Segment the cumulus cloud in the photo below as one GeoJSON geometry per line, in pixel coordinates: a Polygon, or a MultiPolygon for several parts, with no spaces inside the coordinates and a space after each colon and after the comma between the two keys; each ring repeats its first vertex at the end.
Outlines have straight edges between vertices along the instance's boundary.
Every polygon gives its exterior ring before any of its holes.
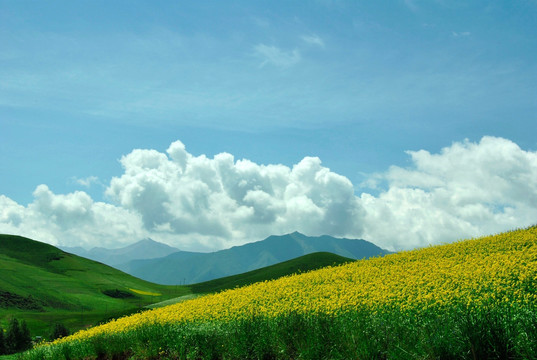
{"type": "Polygon", "coordinates": [[[203,155],[197,157],[188,153],[182,143],[178,141],[170,145],[166,154],[150,150],[135,150],[121,159],[125,174],[112,180],[105,194],[122,207],[140,214],[145,228],[164,237],[182,238],[184,242],[195,241],[209,247],[231,245],[238,241],[252,240],[275,233],[298,231],[319,235],[327,231],[339,235],[348,235],[361,232],[361,224],[352,220],[359,217],[362,210],[356,197],[350,181],[322,166],[318,158],[306,158],[291,168],[281,165],[260,165],[247,160],[235,160],[231,154],[221,153],[211,159],[203,155]]]}
{"type": "Polygon", "coordinates": [[[39,185],[33,193],[34,201],[25,207],[0,194],[0,233],[17,234],[55,245],[92,247],[97,246],[106,246],[111,248],[131,243],[136,239],[141,239],[147,234],[143,229],[139,215],[117,206],[100,202],[94,202],[87,193],[79,191],[64,195],[56,195],[45,185],[39,185]]]}
{"type": "Polygon", "coordinates": [[[537,153],[525,151],[510,140],[492,137],[483,137],[478,144],[467,141],[455,143],[445,148],[438,154],[432,154],[424,150],[408,152],[414,165],[410,168],[392,167],[380,177],[387,181],[389,187],[377,197],[364,193],[360,196],[362,206],[366,209],[364,237],[373,239],[387,247],[395,249],[404,249],[451,241],[462,238],[488,234],[537,223],[537,153]]]}
{"type": "Polygon", "coordinates": [[[80,191],[67,194],[55,194],[45,185],[38,186],[33,194],[35,200],[26,207],[0,194],[0,232],[18,234],[58,245],[104,246],[111,247],[124,245],[148,236],[186,250],[214,250],[261,239],[270,235],[299,231],[309,235],[327,234],[337,236],[364,238],[391,250],[408,249],[527,226],[537,222],[537,153],[524,150],[510,140],[484,136],[480,142],[456,142],[437,153],[421,150],[407,152],[413,164],[406,168],[394,166],[372,178],[386,185],[375,195],[363,191],[359,196],[349,179],[330,170],[316,157],[307,157],[291,167],[278,164],[261,165],[245,159],[236,160],[232,154],[222,153],[210,158],[204,155],[196,156],[189,153],[180,141],[173,142],[165,153],[154,150],[136,149],[121,158],[124,173],[112,179],[106,189],[107,203],[94,201],[87,193],[80,191]]]}
{"type": "Polygon", "coordinates": [[[262,59],[260,67],[264,67],[265,65],[270,64],[279,67],[289,67],[297,64],[301,59],[301,55],[299,50],[295,49],[291,51],[284,51],[279,48],[274,46],[270,46],[263,44],[259,44],[254,47],[254,54],[258,57],[262,59]]]}

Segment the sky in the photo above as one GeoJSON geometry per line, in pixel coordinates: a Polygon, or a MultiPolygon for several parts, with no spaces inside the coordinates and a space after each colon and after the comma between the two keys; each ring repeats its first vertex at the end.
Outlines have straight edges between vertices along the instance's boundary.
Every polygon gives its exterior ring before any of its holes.
{"type": "Polygon", "coordinates": [[[347,1],[50,1],[0,0],[0,232],[25,236],[59,246],[122,247],[147,237],[189,251],[213,251],[263,239],[270,235],[298,231],[310,236],[325,235],[364,239],[390,250],[405,250],[501,232],[537,223],[537,10],[537,1],[445,1],[441,0],[347,1]]]}

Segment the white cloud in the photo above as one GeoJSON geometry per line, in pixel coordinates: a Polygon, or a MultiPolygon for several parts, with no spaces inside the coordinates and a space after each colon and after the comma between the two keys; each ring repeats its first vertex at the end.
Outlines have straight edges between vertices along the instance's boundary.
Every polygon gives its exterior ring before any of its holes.
{"type": "Polygon", "coordinates": [[[325,46],[325,44],[322,38],[321,38],[317,35],[312,35],[306,36],[306,35],[301,37],[303,41],[307,43],[308,44],[318,46],[322,48],[326,47],[325,46]]]}
{"type": "Polygon", "coordinates": [[[438,154],[432,154],[424,150],[408,152],[412,159],[414,167],[410,168],[391,167],[382,177],[388,182],[389,188],[377,197],[366,194],[361,195],[361,203],[366,211],[364,238],[374,239],[385,246],[396,249],[410,248],[502,231],[518,227],[530,225],[537,222],[537,153],[522,150],[514,143],[506,139],[491,137],[483,137],[479,143],[466,142],[456,143],[444,149],[438,154]]]}
{"type": "Polygon", "coordinates": [[[297,64],[301,59],[301,55],[299,50],[295,49],[291,51],[284,51],[279,48],[274,46],[270,46],[263,44],[259,44],[254,47],[254,54],[262,59],[262,62],[259,67],[263,67],[268,64],[271,64],[278,67],[290,67],[297,64]]]}
{"type": "Polygon", "coordinates": [[[39,185],[34,192],[34,201],[25,207],[4,196],[0,195],[0,233],[16,234],[57,245],[90,247],[97,246],[113,247],[131,243],[146,236],[147,232],[143,229],[140,216],[125,209],[101,202],[94,202],[87,193],[79,191],[64,195],[56,195],[45,185],[39,185]]]}
{"type": "Polygon", "coordinates": [[[88,176],[90,177],[82,178],[75,178],[77,177],[72,178],[73,181],[78,184],[87,188],[91,187],[91,185],[95,183],[99,183],[99,178],[95,176],[88,176]]]}
{"type": "Polygon", "coordinates": [[[154,237],[158,238],[158,232],[163,231],[162,237],[172,235],[184,239],[198,237],[207,247],[215,246],[208,241],[231,245],[249,240],[256,240],[274,233],[292,232],[296,230],[319,235],[327,231],[340,235],[347,235],[361,232],[360,225],[353,220],[361,211],[349,180],[322,166],[319,158],[306,158],[292,168],[281,165],[259,165],[247,160],[235,160],[231,154],[221,153],[210,159],[203,155],[196,157],[186,152],[183,143],[175,142],[167,149],[167,155],[151,150],[136,150],[120,159],[125,171],[121,177],[113,178],[106,194],[124,208],[140,214],[146,229],[156,233],[154,237]]]}
{"type": "Polygon", "coordinates": [[[422,150],[408,152],[413,165],[405,168],[394,166],[375,177],[387,186],[375,196],[365,192],[356,197],[353,185],[347,178],[324,167],[318,157],[307,157],[291,167],[276,164],[260,165],[248,160],[235,160],[232,154],[222,153],[211,158],[189,154],[180,140],[172,143],[164,154],[155,150],[137,149],[122,157],[123,174],[112,179],[105,193],[113,203],[95,202],[87,193],[80,191],[67,194],[55,194],[45,184],[35,188],[33,202],[25,207],[0,194],[0,233],[18,234],[57,245],[114,247],[133,242],[147,236],[189,250],[214,250],[297,230],[309,235],[328,235],[364,238],[391,250],[408,249],[527,226],[537,222],[537,152],[526,151],[507,139],[484,136],[479,143],[457,142],[435,154],[422,150]]]}

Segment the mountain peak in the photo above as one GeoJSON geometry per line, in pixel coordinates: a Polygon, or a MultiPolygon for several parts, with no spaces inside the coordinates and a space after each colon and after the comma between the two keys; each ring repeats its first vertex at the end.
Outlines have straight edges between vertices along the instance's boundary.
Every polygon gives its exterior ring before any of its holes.
{"type": "Polygon", "coordinates": [[[140,259],[150,259],[163,257],[180,250],[163,243],[161,243],[150,238],[145,238],[125,247],[113,249],[94,248],[89,251],[77,251],[80,249],[72,248],[69,249],[72,253],[116,267],[130,261],[140,259]]]}
{"type": "Polygon", "coordinates": [[[130,245],[130,246],[141,245],[153,245],[157,244],[161,245],[165,245],[165,244],[160,243],[148,237],[140,240],[130,245]]]}

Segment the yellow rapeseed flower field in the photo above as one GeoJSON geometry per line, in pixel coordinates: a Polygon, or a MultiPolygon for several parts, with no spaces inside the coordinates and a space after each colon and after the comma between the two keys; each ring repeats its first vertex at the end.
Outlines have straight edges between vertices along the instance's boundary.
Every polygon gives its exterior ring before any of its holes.
{"type": "Polygon", "coordinates": [[[418,312],[430,309],[440,309],[451,306],[478,307],[485,304],[507,306],[523,305],[533,303],[537,300],[537,226],[501,234],[394,254],[286,277],[206,296],[116,320],[109,323],[82,331],[58,341],[63,342],[86,339],[98,334],[124,332],[141,326],[189,321],[224,321],[248,318],[254,316],[274,317],[291,313],[310,313],[337,314],[362,309],[374,312],[389,308],[397,310],[418,312]]]}

